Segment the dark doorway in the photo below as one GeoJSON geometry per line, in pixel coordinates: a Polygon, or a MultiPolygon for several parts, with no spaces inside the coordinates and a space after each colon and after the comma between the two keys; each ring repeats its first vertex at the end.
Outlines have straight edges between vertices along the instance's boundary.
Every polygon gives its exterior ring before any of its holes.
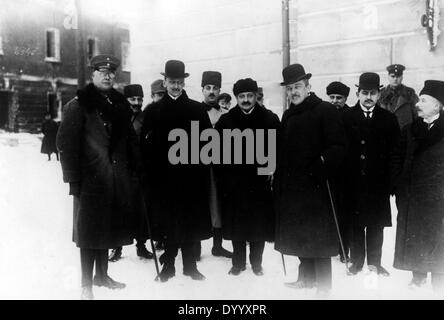
{"type": "Polygon", "coordinates": [[[0,91],[0,129],[8,129],[9,125],[9,118],[10,108],[12,97],[12,92],[8,91],[0,91]]]}

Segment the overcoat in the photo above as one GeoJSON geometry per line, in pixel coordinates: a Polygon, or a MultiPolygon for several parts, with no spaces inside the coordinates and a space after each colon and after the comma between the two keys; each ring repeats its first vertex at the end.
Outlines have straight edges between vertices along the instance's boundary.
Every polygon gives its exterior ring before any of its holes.
{"type": "Polygon", "coordinates": [[[175,100],[167,94],[160,100],[144,110],[144,122],[142,128],[141,138],[143,165],[145,170],[144,183],[145,194],[153,235],[156,240],[160,240],[164,237],[175,243],[180,243],[204,240],[211,237],[211,220],[209,208],[209,166],[203,165],[199,160],[197,164],[191,164],[192,149],[190,143],[197,143],[199,150],[203,143],[192,141],[191,129],[193,120],[199,124],[198,136],[205,129],[212,127],[205,109],[200,102],[189,99],[184,90],[181,95],[175,100]],[[188,164],[172,164],[169,159],[169,150],[177,141],[169,141],[169,134],[175,129],[180,129],[185,131],[188,137],[188,164]]]}
{"type": "Polygon", "coordinates": [[[381,95],[379,101],[381,107],[395,114],[397,118],[399,125],[401,129],[408,124],[413,123],[411,122],[417,118],[417,112],[415,106],[418,101],[418,98],[413,88],[408,87],[401,84],[397,87],[393,88],[390,86],[384,87],[381,91],[381,95]]]}
{"type": "Polygon", "coordinates": [[[346,148],[346,138],[340,115],[334,106],[321,100],[312,92],[300,105],[292,105],[284,112],[281,124],[278,146],[278,155],[277,168],[274,179],[274,188],[276,212],[276,223],[275,248],[282,253],[302,257],[330,257],[338,254],[338,237],[326,184],[326,178],[333,178],[343,160],[346,148]]]}
{"type": "MultiPolygon", "coordinates": [[[[221,199],[222,211],[222,229],[224,239],[238,241],[274,241],[274,210],[272,200],[272,193],[270,180],[268,175],[258,175],[257,168],[261,166],[255,159],[255,164],[246,164],[245,160],[242,164],[234,164],[217,166],[215,170],[221,199]]],[[[257,147],[257,134],[256,129],[264,129],[264,145],[265,155],[276,158],[276,154],[270,154],[268,139],[273,139],[268,134],[268,130],[275,130],[275,135],[279,125],[279,118],[272,112],[256,104],[250,114],[245,114],[238,105],[222,116],[216,124],[216,128],[223,137],[223,130],[239,129],[241,131],[251,129],[255,138],[252,143],[257,147]]],[[[242,147],[242,152],[244,160],[247,147],[245,142],[242,147]]],[[[270,142],[276,144],[276,140],[270,142]]]]}
{"type": "Polygon", "coordinates": [[[349,145],[346,160],[346,190],[348,206],[353,223],[360,226],[383,227],[392,225],[390,205],[390,158],[399,139],[400,131],[395,115],[388,111],[380,108],[378,104],[374,108],[372,117],[368,120],[358,103],[346,113],[343,118],[349,145]]]}
{"type": "Polygon", "coordinates": [[[418,119],[404,129],[393,159],[392,172],[394,176],[394,189],[398,211],[394,266],[398,269],[425,272],[444,273],[444,114],[442,114],[429,131],[422,119],[418,119]]]}
{"type": "Polygon", "coordinates": [[[99,93],[93,84],[89,84],[83,90],[79,90],[76,97],[64,106],[63,117],[57,136],[57,146],[59,150],[64,182],[80,184],[80,197],[74,197],[73,239],[79,248],[105,249],[113,248],[132,243],[136,219],[133,197],[135,187],[132,179],[139,165],[136,137],[130,121],[131,114],[124,96],[115,90],[111,91],[107,99],[99,93]]]}
{"type": "Polygon", "coordinates": [[[58,129],[59,124],[52,119],[50,120],[45,120],[42,125],[42,129],[41,130],[44,136],[42,140],[41,151],[41,153],[49,154],[58,152],[56,146],[56,137],[58,129]]]}

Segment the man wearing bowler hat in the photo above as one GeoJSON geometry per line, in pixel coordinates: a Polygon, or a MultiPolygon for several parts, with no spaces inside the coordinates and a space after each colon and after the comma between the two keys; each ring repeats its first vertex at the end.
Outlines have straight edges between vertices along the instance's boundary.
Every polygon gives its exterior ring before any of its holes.
{"type": "Polygon", "coordinates": [[[349,275],[355,275],[362,270],[366,255],[369,270],[383,276],[389,276],[389,272],[381,265],[381,261],[384,227],[392,226],[390,206],[390,175],[389,164],[391,155],[398,140],[400,132],[399,126],[394,114],[381,108],[378,103],[381,88],[379,74],[367,72],[360,75],[357,95],[359,100],[354,108],[349,109],[343,118],[349,145],[346,161],[346,166],[348,170],[346,185],[347,199],[351,217],[351,257],[352,265],[349,269],[349,275]]]}
{"type": "Polygon", "coordinates": [[[413,89],[402,84],[405,67],[400,64],[393,64],[387,67],[389,84],[381,90],[379,103],[382,108],[394,113],[397,118],[401,130],[406,125],[410,123],[417,118],[417,111],[415,107],[418,100],[418,98],[413,89]]]}
{"type": "MultiPolygon", "coordinates": [[[[218,96],[219,96],[222,82],[222,77],[220,72],[214,71],[205,71],[202,75],[201,87],[204,98],[203,105],[208,114],[212,126],[214,127],[222,114],[226,113],[227,111],[221,108],[217,102],[218,96]]],[[[212,167],[210,170],[210,204],[211,218],[213,229],[213,242],[212,255],[230,258],[232,257],[232,253],[222,247],[222,225],[220,207],[220,201],[217,189],[216,179],[212,167]]],[[[201,247],[199,241],[195,256],[200,260],[201,247]]]]}
{"type": "Polygon", "coordinates": [[[334,105],[335,105],[338,110],[343,111],[347,110],[349,107],[346,103],[348,97],[350,92],[350,88],[341,82],[337,81],[334,81],[327,86],[326,91],[326,92],[330,99],[330,103],[334,105]]]}
{"type": "MultiPolygon", "coordinates": [[[[253,273],[258,276],[263,276],[262,257],[266,241],[274,241],[274,215],[270,177],[274,172],[266,172],[266,175],[258,175],[258,169],[261,165],[255,161],[250,164],[224,165],[216,169],[220,190],[222,213],[222,222],[224,238],[232,241],[233,247],[232,267],[229,272],[230,275],[236,276],[246,269],[246,255],[247,241],[249,245],[249,258],[253,273]]],[[[279,126],[279,118],[272,112],[258,105],[256,99],[258,87],[256,81],[249,78],[239,80],[234,84],[233,92],[237,100],[237,105],[221,117],[216,127],[222,137],[223,130],[252,130],[256,144],[258,143],[257,130],[265,130],[266,134],[263,142],[264,146],[275,145],[276,141],[269,142],[269,131],[276,131],[279,126]]],[[[249,147],[243,144],[242,153],[245,159],[249,147]]],[[[250,141],[245,143],[255,143],[250,141]]]]}
{"type": "Polygon", "coordinates": [[[433,290],[443,293],[444,289],[444,171],[443,163],[444,155],[444,81],[428,80],[424,84],[424,88],[420,91],[419,101],[416,106],[419,118],[403,129],[401,138],[394,154],[392,167],[393,183],[393,191],[396,196],[396,200],[398,211],[394,267],[403,270],[407,270],[412,272],[411,288],[422,287],[427,281],[427,276],[430,272],[433,290]]]}
{"type": "MultiPolygon", "coordinates": [[[[132,124],[137,136],[137,141],[140,141],[140,134],[143,121],[143,117],[142,108],[144,95],[142,86],[138,84],[132,84],[124,87],[124,95],[129,103],[132,114],[131,119],[132,124]]],[[[147,250],[145,243],[148,236],[148,232],[146,222],[146,213],[142,204],[141,206],[140,190],[136,192],[134,201],[137,201],[140,212],[139,232],[135,235],[136,239],[137,256],[144,259],[153,259],[153,254],[147,250]]],[[[108,259],[112,262],[120,260],[122,253],[122,247],[119,247],[112,250],[108,259]]],[[[134,182],[135,184],[139,183],[139,179],[137,177],[134,182]]]]}
{"type": "Polygon", "coordinates": [[[60,152],[64,182],[69,183],[69,192],[74,198],[74,215],[73,240],[80,249],[80,254],[82,277],[82,299],[93,299],[92,285],[102,286],[112,289],[123,289],[125,285],[110,278],[108,274],[108,249],[132,244],[137,216],[132,199],[134,192],[134,178],[137,174],[136,169],[140,167],[137,155],[139,150],[135,133],[130,121],[131,113],[129,105],[124,96],[113,88],[116,71],[120,64],[118,59],[110,55],[99,55],[91,58],[92,82],[77,92],[77,96],[64,107],[63,117],[57,137],[57,146],[60,152]],[[94,263],[96,272],[93,279],[94,263]]]}
{"type": "Polygon", "coordinates": [[[199,124],[198,137],[203,130],[212,127],[206,111],[199,102],[189,99],[184,89],[185,79],[189,74],[185,72],[185,66],[182,61],[174,60],[168,60],[165,66],[164,83],[167,93],[163,98],[146,109],[141,138],[142,149],[146,180],[145,182],[146,196],[154,240],[165,240],[165,252],[162,261],[163,267],[159,277],[160,281],[165,282],[175,275],[175,260],[179,247],[182,252],[183,274],[190,277],[194,280],[204,280],[205,278],[198,270],[196,264],[195,247],[197,242],[211,237],[211,218],[208,199],[209,171],[209,167],[202,165],[199,160],[195,163],[187,157],[189,164],[172,164],[169,160],[169,150],[178,141],[170,141],[169,134],[175,129],[182,129],[191,137],[192,122],[199,124]]]}
{"type": "Polygon", "coordinates": [[[298,280],[285,285],[298,289],[317,287],[319,296],[328,295],[332,284],[331,257],[337,255],[339,242],[327,186],[327,178],[333,178],[345,155],[346,143],[345,135],[339,112],[329,103],[321,100],[312,92],[309,81],[311,74],[306,72],[301,64],[293,64],[283,69],[283,81],[280,85],[285,86],[290,105],[283,115],[280,130],[277,168],[275,173],[274,182],[275,203],[277,212],[275,248],[283,254],[298,256],[300,261],[298,280]]]}

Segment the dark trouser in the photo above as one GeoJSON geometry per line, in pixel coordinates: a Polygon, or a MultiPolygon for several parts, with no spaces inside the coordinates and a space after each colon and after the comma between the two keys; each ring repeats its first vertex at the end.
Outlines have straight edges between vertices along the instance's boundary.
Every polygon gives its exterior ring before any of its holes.
{"type": "Polygon", "coordinates": [[[103,277],[107,276],[108,266],[108,249],[85,249],[81,248],[80,251],[82,277],[81,281],[82,287],[92,287],[93,280],[93,276],[94,262],[95,262],[96,273],[96,277],[103,277]]]}
{"type": "Polygon", "coordinates": [[[196,262],[195,249],[197,245],[196,242],[189,242],[180,244],[173,242],[171,242],[166,239],[165,244],[165,250],[164,254],[165,256],[165,265],[170,266],[174,266],[176,256],[177,256],[179,248],[182,250],[183,271],[191,271],[197,269],[196,262]]]}
{"type": "MultiPolygon", "coordinates": [[[[233,267],[242,268],[246,267],[246,245],[247,245],[246,241],[232,241],[233,248],[233,252],[232,263],[233,267]]],[[[254,242],[249,242],[250,250],[249,259],[251,264],[253,268],[260,268],[262,264],[262,257],[265,245],[265,241],[256,241],[254,242]]]]}
{"type": "Polygon", "coordinates": [[[298,281],[303,281],[307,287],[317,286],[318,289],[330,290],[332,287],[332,271],[331,258],[307,258],[299,257],[300,263],[299,268],[298,281]]]}
{"type": "MultiPolygon", "coordinates": [[[[431,272],[431,280],[433,289],[437,291],[441,291],[444,290],[444,273],[439,273],[431,272]]],[[[412,271],[413,277],[413,281],[418,282],[422,281],[427,279],[427,273],[425,273],[417,271],[412,271]]]]}
{"type": "Polygon", "coordinates": [[[351,258],[353,265],[359,268],[363,268],[365,257],[367,250],[367,265],[381,266],[381,262],[383,239],[383,235],[384,227],[364,227],[353,225],[352,233],[351,250],[351,258]]]}
{"type": "Polygon", "coordinates": [[[146,238],[136,238],[136,246],[137,248],[142,247],[142,248],[145,247],[145,244],[147,240],[146,238]]]}

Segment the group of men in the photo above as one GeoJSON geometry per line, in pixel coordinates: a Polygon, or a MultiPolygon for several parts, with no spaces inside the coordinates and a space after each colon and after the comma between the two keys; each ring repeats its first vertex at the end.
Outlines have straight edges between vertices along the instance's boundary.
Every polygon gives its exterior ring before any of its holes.
{"type": "MultiPolygon", "coordinates": [[[[228,273],[236,277],[247,269],[247,244],[251,269],[256,276],[263,276],[262,259],[265,242],[274,242],[276,250],[284,254],[297,256],[300,260],[298,280],[285,285],[299,289],[316,287],[320,295],[327,295],[332,287],[331,257],[341,254],[341,261],[352,263],[347,272],[352,276],[361,271],[366,257],[370,270],[384,276],[390,275],[381,264],[384,227],[391,226],[390,195],[396,195],[398,215],[395,268],[413,271],[412,286],[422,286],[431,271],[433,288],[442,289],[444,284],[444,192],[442,160],[444,156],[444,120],[441,116],[444,102],[444,81],[426,80],[418,100],[413,90],[401,84],[404,67],[396,64],[388,67],[390,85],[382,89],[378,73],[366,72],[359,77],[356,106],[345,105],[351,89],[341,82],[333,82],[326,89],[332,103],[321,100],[311,89],[310,75],[301,64],[293,64],[283,69],[282,73],[289,104],[281,119],[263,105],[263,92],[252,78],[238,80],[233,87],[236,106],[225,109],[231,98],[221,94],[222,74],[216,71],[205,71],[202,76],[203,103],[190,99],[184,89],[187,74],[183,61],[171,60],[166,62],[162,80],[152,83],[153,102],[142,111],[143,89],[138,85],[126,86],[123,95],[112,88],[120,62],[111,55],[98,55],[91,60],[92,82],[64,107],[63,118],[57,138],[64,179],[70,186],[70,194],[74,196],[74,240],[80,249],[82,273],[82,299],[93,299],[93,285],[119,289],[126,286],[108,276],[108,250],[131,244],[136,238],[138,256],[152,258],[144,243],[149,238],[163,242],[164,253],[159,260],[163,267],[156,279],[165,282],[175,276],[175,258],[181,249],[184,274],[194,280],[204,280],[205,276],[198,271],[196,262],[200,259],[200,241],[213,237],[212,255],[231,258],[232,266],[228,273]],[[215,129],[222,136],[227,132],[251,130],[254,140],[264,143],[262,147],[277,145],[276,171],[260,176],[257,170],[264,165],[260,160],[246,161],[251,146],[240,144],[242,162],[205,163],[193,158],[194,150],[180,156],[191,159],[187,164],[173,163],[170,158],[175,142],[170,133],[178,129],[192,136],[209,138],[206,129],[215,129]],[[222,248],[222,239],[232,241],[233,253],[222,248]]],[[[190,141],[191,148],[206,149],[202,139],[197,142],[190,141]]],[[[236,146],[227,157],[236,157],[236,146]]]]}

